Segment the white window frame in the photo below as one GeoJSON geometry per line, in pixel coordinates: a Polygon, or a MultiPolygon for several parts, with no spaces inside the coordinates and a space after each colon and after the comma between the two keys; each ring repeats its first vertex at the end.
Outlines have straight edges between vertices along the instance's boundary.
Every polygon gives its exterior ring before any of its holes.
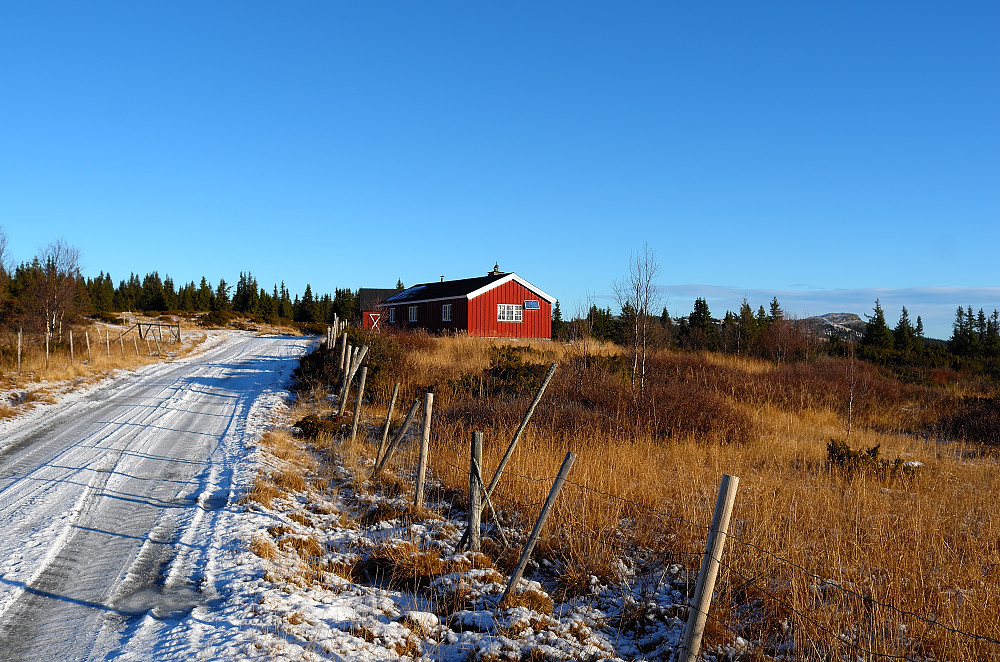
{"type": "Polygon", "coordinates": [[[497,304],[497,322],[512,323],[521,323],[523,320],[523,305],[517,304],[502,304],[497,304]]]}
{"type": "Polygon", "coordinates": [[[395,313],[395,309],[394,307],[390,307],[389,309],[388,320],[389,323],[395,323],[395,317],[396,317],[395,313]]]}
{"type": "Polygon", "coordinates": [[[408,306],[408,321],[413,323],[418,321],[418,306],[408,306]]]}
{"type": "Polygon", "coordinates": [[[442,321],[448,322],[452,321],[452,304],[448,303],[442,305],[442,321]]]}

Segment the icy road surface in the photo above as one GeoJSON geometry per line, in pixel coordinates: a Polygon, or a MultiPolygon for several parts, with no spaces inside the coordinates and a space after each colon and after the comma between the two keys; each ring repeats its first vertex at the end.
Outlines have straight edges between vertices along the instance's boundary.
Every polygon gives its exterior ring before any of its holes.
{"type": "Polygon", "coordinates": [[[113,658],[128,650],[131,638],[148,639],[143,630],[188,614],[197,607],[210,609],[221,588],[220,558],[227,546],[221,515],[230,504],[235,472],[250,472],[246,439],[262,431],[271,405],[278,401],[294,367],[313,339],[220,334],[205,343],[213,346],[196,356],[147,367],[0,427],[0,660],[88,660],[113,658]]]}

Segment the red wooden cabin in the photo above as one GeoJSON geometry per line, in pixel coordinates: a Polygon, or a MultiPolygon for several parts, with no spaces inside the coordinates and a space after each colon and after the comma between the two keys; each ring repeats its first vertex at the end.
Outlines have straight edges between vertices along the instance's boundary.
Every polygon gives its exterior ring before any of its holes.
{"type": "Polygon", "coordinates": [[[497,266],[485,276],[455,280],[419,284],[388,297],[378,306],[382,311],[381,324],[401,328],[422,328],[434,332],[467,332],[470,336],[524,338],[550,338],[552,306],[555,298],[513,273],[500,272],[497,266]]]}

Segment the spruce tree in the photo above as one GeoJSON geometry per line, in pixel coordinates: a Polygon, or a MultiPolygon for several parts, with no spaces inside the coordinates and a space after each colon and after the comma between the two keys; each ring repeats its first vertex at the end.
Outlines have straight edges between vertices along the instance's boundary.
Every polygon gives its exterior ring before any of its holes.
{"type": "Polygon", "coordinates": [[[552,340],[566,340],[567,335],[565,327],[566,325],[562,317],[560,305],[559,301],[557,299],[552,313],[551,328],[551,332],[550,336],[552,340]]]}
{"type": "Polygon", "coordinates": [[[907,308],[903,306],[899,320],[893,332],[894,348],[905,354],[909,353],[914,347],[915,335],[914,330],[909,320],[907,308]]]}
{"type": "Polygon", "coordinates": [[[891,330],[887,326],[882,308],[878,299],[876,299],[874,309],[874,315],[869,317],[864,335],[861,341],[861,346],[878,350],[889,349],[893,348],[893,335],[891,330]]]}
{"type": "Polygon", "coordinates": [[[774,297],[770,304],[770,312],[769,317],[771,321],[780,321],[784,319],[784,312],[781,307],[776,297],[774,297]]]}

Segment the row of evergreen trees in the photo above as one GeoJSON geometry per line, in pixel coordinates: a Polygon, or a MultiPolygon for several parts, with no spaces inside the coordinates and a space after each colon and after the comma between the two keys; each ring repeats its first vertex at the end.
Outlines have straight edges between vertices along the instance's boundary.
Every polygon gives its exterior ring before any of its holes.
{"type": "Polygon", "coordinates": [[[64,326],[73,324],[82,316],[92,314],[108,315],[122,311],[204,313],[236,313],[273,322],[285,320],[306,323],[323,323],[332,321],[335,315],[342,319],[355,319],[359,313],[357,294],[348,288],[336,288],[334,295],[326,294],[317,297],[307,283],[304,293],[293,297],[283,282],[266,291],[250,273],[241,273],[234,287],[224,279],[212,286],[205,277],[179,286],[169,277],[152,272],[141,278],[134,273],[116,286],[110,275],[102,271],[96,278],[84,278],[80,272],[78,251],[60,241],[45,248],[38,256],[11,269],[5,268],[0,249],[0,328],[23,328],[26,332],[49,333],[61,338],[64,326]]]}
{"type": "Polygon", "coordinates": [[[311,285],[307,284],[301,298],[297,293],[293,298],[284,283],[272,287],[271,291],[262,288],[250,272],[241,273],[234,287],[222,279],[213,287],[204,276],[197,285],[192,281],[177,288],[169,275],[161,279],[157,272],[148,273],[141,279],[134,273],[114,287],[110,276],[102,272],[97,278],[84,280],[84,286],[89,298],[89,310],[93,313],[131,310],[152,311],[175,311],[188,313],[217,311],[232,312],[273,321],[282,320],[310,323],[333,321],[335,314],[341,319],[353,319],[359,313],[357,295],[350,288],[337,288],[333,296],[328,293],[318,297],[313,293],[311,285]]]}
{"type": "MultiPolygon", "coordinates": [[[[674,320],[665,306],[651,327],[649,343],[656,347],[713,351],[762,357],[779,361],[803,358],[818,347],[818,341],[792,321],[788,320],[777,299],[772,300],[767,311],[761,304],[755,312],[745,298],[737,314],[729,310],[720,321],[713,317],[706,299],[697,297],[690,315],[674,320]]],[[[563,321],[558,302],[553,314],[552,338],[566,340],[586,336],[623,345],[629,344],[637,312],[628,304],[623,306],[619,315],[614,315],[610,309],[592,305],[585,318],[563,321]]]]}
{"type": "Polygon", "coordinates": [[[922,322],[919,315],[915,324],[911,323],[907,308],[903,305],[901,314],[895,327],[889,328],[880,302],[876,300],[872,315],[868,319],[865,332],[859,344],[860,357],[885,365],[900,366],[904,365],[945,366],[1000,375],[1000,312],[994,310],[988,317],[982,308],[975,315],[971,306],[957,308],[952,335],[946,343],[928,342],[924,337],[922,322]]]}
{"type": "MultiPolygon", "coordinates": [[[[856,350],[859,358],[898,369],[949,367],[1000,376],[1000,314],[996,309],[988,316],[982,308],[976,314],[971,307],[957,307],[952,337],[946,343],[925,338],[922,318],[912,321],[905,305],[895,326],[890,328],[878,299],[858,341],[836,337],[820,338],[796,320],[788,320],[776,297],[767,310],[761,305],[755,312],[745,298],[738,312],[727,311],[722,319],[713,318],[706,299],[697,298],[690,315],[674,320],[664,307],[653,328],[650,340],[653,346],[691,350],[703,350],[755,356],[777,361],[799,360],[818,353],[843,354],[856,350]]],[[[628,346],[636,312],[626,305],[617,316],[609,309],[592,305],[585,317],[564,322],[557,302],[553,318],[553,339],[567,340],[587,336],[628,346]]]]}

